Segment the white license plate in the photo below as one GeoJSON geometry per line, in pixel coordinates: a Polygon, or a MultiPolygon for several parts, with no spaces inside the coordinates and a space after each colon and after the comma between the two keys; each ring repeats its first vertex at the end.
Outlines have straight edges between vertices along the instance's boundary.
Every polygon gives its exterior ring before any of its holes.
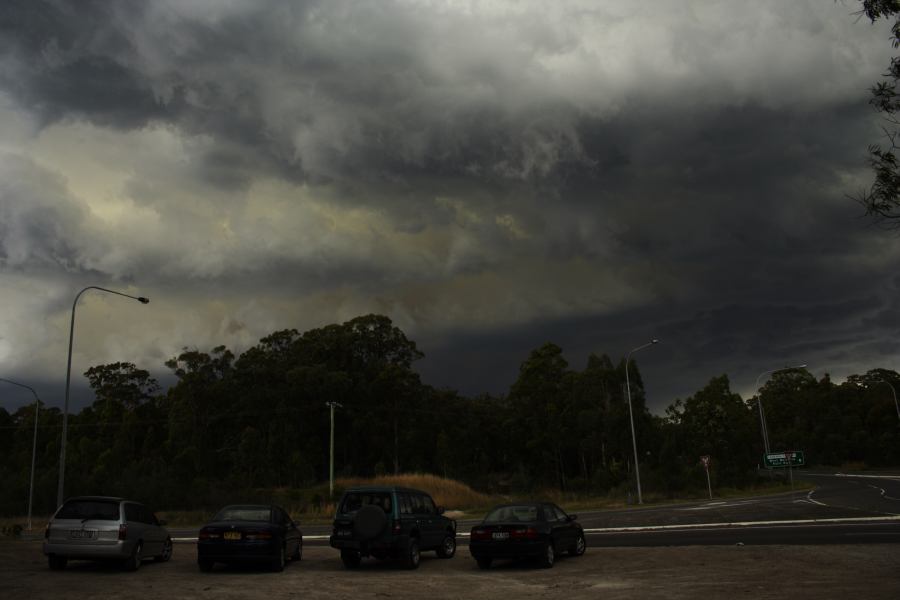
{"type": "Polygon", "coordinates": [[[497,540],[504,540],[509,538],[509,533],[507,532],[494,532],[492,535],[492,539],[497,540]]]}
{"type": "Polygon", "coordinates": [[[76,539],[91,539],[95,537],[96,531],[94,530],[70,530],[70,537],[76,539]]]}

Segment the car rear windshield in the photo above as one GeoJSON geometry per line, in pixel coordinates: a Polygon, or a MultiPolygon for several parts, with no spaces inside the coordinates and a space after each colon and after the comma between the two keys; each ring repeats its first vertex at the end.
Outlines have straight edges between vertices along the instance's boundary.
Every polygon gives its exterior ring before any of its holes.
{"type": "Polygon", "coordinates": [[[510,505],[496,508],[489,512],[483,521],[487,523],[514,522],[527,522],[536,521],[538,516],[538,510],[537,506],[531,505],[510,505]]]}
{"type": "Polygon", "coordinates": [[[118,521],[120,517],[119,501],[91,500],[71,500],[66,502],[56,515],[56,518],[61,519],[98,520],[118,521]]]}
{"type": "Polygon", "coordinates": [[[271,509],[263,507],[258,508],[254,507],[228,507],[218,512],[213,520],[216,521],[252,521],[269,522],[271,515],[271,509]]]}
{"type": "Polygon", "coordinates": [[[363,506],[370,505],[374,505],[383,509],[385,513],[391,513],[392,509],[391,494],[382,492],[348,492],[345,495],[340,508],[340,513],[350,513],[358,511],[363,506]]]}

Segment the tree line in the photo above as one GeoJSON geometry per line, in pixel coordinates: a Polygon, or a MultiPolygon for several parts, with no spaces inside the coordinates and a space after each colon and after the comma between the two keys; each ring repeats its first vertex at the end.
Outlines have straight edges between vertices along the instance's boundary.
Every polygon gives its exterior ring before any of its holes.
{"type": "MultiPolygon", "coordinates": [[[[207,351],[187,348],[166,363],[177,382],[164,392],[147,370],[122,362],[93,366],[84,373],[96,397],[92,405],[69,417],[66,494],[114,494],[138,498],[162,508],[212,508],[227,499],[249,499],[274,489],[306,489],[329,479],[329,401],[341,404],[335,413],[335,474],[357,476],[419,471],[455,478],[487,492],[512,493],[551,488],[567,491],[627,495],[633,488],[633,455],[626,394],[624,360],[591,354],[583,370],[571,369],[560,347],[551,342],[529,352],[507,394],[468,396],[424,384],[412,366],[424,354],[386,316],[369,315],[301,333],[293,329],[274,332],[237,357],[223,345],[207,351]]],[[[711,455],[713,485],[737,487],[755,483],[763,454],[757,403],[763,401],[772,450],[804,450],[808,463],[838,465],[850,461],[875,466],[900,464],[900,429],[891,390],[900,388],[900,377],[894,370],[874,369],[836,385],[827,375],[819,380],[803,368],[776,373],[748,400],[731,391],[727,375],[716,376],[692,396],[675,401],[661,417],[648,412],[640,371],[634,360],[628,367],[644,494],[668,495],[706,489],[699,456],[711,455]]],[[[35,406],[28,404],[11,413],[0,407],[0,514],[23,515],[28,494],[35,406]]],[[[52,512],[55,502],[62,415],[58,408],[41,407],[34,500],[36,514],[52,512]]]]}

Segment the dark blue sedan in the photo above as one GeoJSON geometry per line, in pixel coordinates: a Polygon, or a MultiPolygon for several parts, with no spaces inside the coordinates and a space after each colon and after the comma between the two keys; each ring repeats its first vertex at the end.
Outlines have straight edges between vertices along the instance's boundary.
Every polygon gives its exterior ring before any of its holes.
{"type": "Polygon", "coordinates": [[[501,505],[492,509],[480,524],[471,529],[469,551],[481,569],[488,569],[495,559],[515,559],[526,558],[537,559],[541,566],[549,568],[553,566],[558,555],[565,552],[573,556],[580,556],[585,552],[586,546],[583,528],[576,521],[576,515],[568,515],[555,504],[534,502],[501,505]]]}
{"type": "Polygon", "coordinates": [[[226,564],[245,563],[259,563],[267,565],[274,571],[282,571],[288,559],[299,561],[302,555],[303,545],[302,533],[286,511],[275,505],[233,505],[224,507],[199,531],[197,548],[198,552],[198,566],[201,571],[210,571],[217,562],[226,564]]]}

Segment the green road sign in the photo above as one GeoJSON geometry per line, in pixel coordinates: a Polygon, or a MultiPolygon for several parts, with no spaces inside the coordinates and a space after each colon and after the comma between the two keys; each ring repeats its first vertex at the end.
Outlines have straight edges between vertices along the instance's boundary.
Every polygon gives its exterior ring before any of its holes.
{"type": "Polygon", "coordinates": [[[806,465],[803,451],[785,451],[770,453],[764,455],[764,463],[767,468],[781,468],[802,466],[806,465]]]}

